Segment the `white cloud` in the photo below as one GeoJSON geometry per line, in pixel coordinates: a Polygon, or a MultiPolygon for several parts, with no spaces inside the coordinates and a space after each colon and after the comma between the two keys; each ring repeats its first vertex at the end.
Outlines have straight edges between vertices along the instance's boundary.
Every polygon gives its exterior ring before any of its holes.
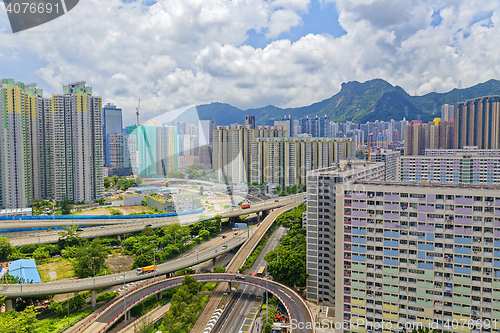
{"type": "Polygon", "coordinates": [[[0,46],[2,53],[0,72],[13,73],[12,66],[17,66],[14,78],[23,81],[36,81],[49,93],[59,93],[63,84],[85,79],[106,102],[113,102],[125,109],[125,123],[132,122],[139,97],[144,120],[165,111],[188,105],[218,101],[230,103],[241,108],[257,107],[272,104],[286,107],[306,105],[329,97],[337,92],[344,81],[382,78],[413,93],[422,94],[433,91],[446,91],[457,86],[460,80],[464,87],[493,78],[500,79],[500,6],[498,1],[461,1],[335,0],[340,23],[346,34],[337,38],[324,34],[309,34],[294,42],[282,39],[271,41],[263,50],[245,45],[249,30],[253,29],[275,39],[282,33],[302,23],[301,16],[308,11],[310,0],[161,0],[149,7],[134,2],[82,0],[75,9],[57,20],[19,34],[11,34],[6,14],[0,10],[0,46]],[[442,20],[438,27],[431,26],[432,14],[439,9],[442,20]]]}

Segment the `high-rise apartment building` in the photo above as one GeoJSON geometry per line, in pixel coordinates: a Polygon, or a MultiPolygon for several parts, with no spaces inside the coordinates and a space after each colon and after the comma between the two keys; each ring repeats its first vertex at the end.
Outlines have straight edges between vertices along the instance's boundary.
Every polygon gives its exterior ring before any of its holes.
{"type": "MultiPolygon", "coordinates": [[[[321,299],[326,306],[334,306],[339,299],[335,294],[336,275],[343,277],[343,271],[346,266],[342,265],[343,260],[339,260],[336,254],[344,253],[344,239],[336,238],[336,229],[344,227],[344,219],[338,217],[340,210],[343,217],[344,203],[335,198],[342,192],[346,183],[350,183],[357,179],[374,180],[382,180],[385,176],[385,167],[383,163],[373,163],[356,160],[352,162],[343,161],[331,167],[307,172],[307,206],[306,217],[307,223],[306,227],[307,233],[306,239],[307,243],[307,261],[306,265],[308,274],[306,298],[317,302],[321,299]]],[[[347,204],[346,208],[356,217],[358,209],[347,204]]]]}
{"type": "MultiPolygon", "coordinates": [[[[383,164],[352,164],[350,168],[330,168],[308,172],[307,242],[307,298],[334,308],[336,321],[355,323],[340,330],[344,332],[369,332],[382,328],[387,332],[399,332],[407,324],[433,328],[441,332],[481,332],[476,326],[459,329],[446,322],[470,322],[493,323],[500,315],[500,209],[499,186],[483,184],[479,185],[437,184],[426,182],[384,182],[375,180],[383,178],[383,164]]],[[[500,327],[492,325],[487,331],[498,332],[500,327]]]]}
{"type": "Polygon", "coordinates": [[[39,121],[43,118],[43,109],[46,105],[42,96],[42,89],[37,89],[35,84],[26,85],[20,82],[16,82],[12,79],[4,79],[1,86],[0,97],[0,115],[3,120],[0,129],[0,207],[11,208],[24,208],[31,204],[31,200],[42,197],[41,185],[42,181],[40,160],[45,152],[45,146],[40,137],[39,121]]]}
{"type": "Polygon", "coordinates": [[[107,151],[108,141],[107,142],[108,135],[122,133],[123,124],[122,121],[122,109],[118,108],[114,104],[108,103],[103,107],[102,112],[102,122],[103,130],[102,128],[103,141],[103,145],[104,167],[111,168],[106,157],[108,155],[107,151]]]}
{"type": "Polygon", "coordinates": [[[60,201],[65,198],[77,202],[91,202],[103,197],[103,152],[102,121],[102,101],[101,97],[92,96],[92,88],[85,86],[85,81],[81,81],[63,86],[63,94],[54,94],[51,98],[52,130],[52,149],[51,153],[52,163],[52,188],[54,200],[60,201]]]}
{"type": "Polygon", "coordinates": [[[256,127],[255,116],[251,115],[245,115],[245,125],[249,125],[250,127],[248,128],[252,129],[255,129],[256,127]]]}
{"type": "Polygon", "coordinates": [[[454,119],[455,108],[454,105],[447,104],[443,104],[441,108],[441,120],[449,122],[450,120],[454,119]]]}
{"type": "Polygon", "coordinates": [[[137,151],[135,135],[131,135],[124,133],[119,133],[117,134],[108,134],[105,141],[107,145],[105,158],[105,164],[111,169],[112,173],[107,175],[111,176],[112,175],[123,176],[138,175],[136,155],[137,151]]]}
{"type": "Polygon", "coordinates": [[[370,162],[380,162],[384,163],[385,167],[385,175],[384,180],[389,181],[393,181],[397,180],[397,169],[398,157],[400,157],[400,151],[385,149],[381,149],[377,151],[370,154],[370,162]]]}
{"type": "Polygon", "coordinates": [[[171,126],[163,125],[154,120],[149,120],[141,126],[136,127],[130,132],[135,136],[137,141],[138,161],[138,175],[142,177],[165,177],[170,170],[178,169],[179,146],[178,141],[177,126],[171,126]]]}
{"type": "Polygon", "coordinates": [[[291,130],[291,120],[289,119],[283,119],[285,120],[275,121],[274,122],[274,127],[276,128],[280,128],[287,132],[287,136],[291,137],[293,134],[291,130]]]}
{"type": "Polygon", "coordinates": [[[500,96],[488,96],[469,100],[465,102],[459,103],[455,111],[454,126],[454,137],[453,148],[458,149],[468,146],[476,146],[480,149],[500,149],[500,96]]]}
{"type": "Polygon", "coordinates": [[[500,150],[493,150],[489,151],[469,149],[459,151],[447,150],[426,150],[426,156],[402,156],[398,159],[397,174],[398,181],[406,181],[415,182],[425,181],[447,183],[474,184],[491,184],[500,185],[500,165],[498,161],[500,154],[500,150]],[[486,152],[490,156],[484,156],[486,152]]]}
{"type": "Polygon", "coordinates": [[[4,125],[0,130],[2,141],[0,148],[0,180],[2,184],[0,193],[1,207],[10,208],[20,208],[30,206],[33,200],[52,199],[59,201],[65,198],[78,202],[91,202],[103,196],[103,150],[101,114],[101,97],[92,97],[92,88],[85,86],[85,82],[78,82],[63,87],[63,95],[54,95],[50,98],[43,98],[43,91],[36,88],[36,84],[26,84],[5,78],[2,83],[0,111],[3,115],[4,125]]]}
{"type": "Polygon", "coordinates": [[[214,121],[208,120],[199,120],[199,162],[203,165],[205,169],[212,170],[212,162],[213,140],[213,130],[215,129],[215,125],[214,121]]]}
{"type": "Polygon", "coordinates": [[[479,149],[474,146],[466,146],[461,149],[425,149],[425,156],[449,156],[451,157],[459,155],[468,154],[472,154],[479,157],[495,157],[500,158],[500,150],[486,149],[479,149]]]}
{"type": "Polygon", "coordinates": [[[218,180],[232,183],[247,182],[251,179],[251,154],[252,152],[251,145],[255,138],[264,137],[282,137],[286,136],[286,132],[280,129],[277,129],[272,126],[258,126],[257,129],[251,129],[249,125],[238,125],[236,129],[232,129],[228,126],[217,126],[213,133],[213,168],[217,173],[218,180]]]}
{"type": "Polygon", "coordinates": [[[354,158],[356,151],[356,147],[354,142],[348,139],[300,137],[295,138],[281,137],[275,137],[271,138],[255,138],[251,145],[251,182],[275,184],[279,186],[289,186],[306,183],[306,175],[308,171],[326,167],[341,159],[354,158]]]}
{"type": "Polygon", "coordinates": [[[435,149],[448,149],[453,147],[453,139],[454,123],[441,120],[440,118],[436,118],[431,122],[427,123],[423,123],[420,121],[412,121],[410,124],[405,126],[404,141],[404,155],[423,155],[426,148],[435,149]]]}

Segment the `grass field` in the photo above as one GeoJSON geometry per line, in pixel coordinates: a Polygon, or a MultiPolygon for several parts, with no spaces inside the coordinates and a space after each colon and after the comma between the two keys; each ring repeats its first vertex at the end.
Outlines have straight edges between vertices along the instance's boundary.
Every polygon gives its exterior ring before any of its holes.
{"type": "Polygon", "coordinates": [[[47,282],[66,279],[74,277],[74,274],[71,262],[70,260],[62,257],[53,258],[41,260],[37,261],[37,268],[41,278],[42,282],[47,282]]]}

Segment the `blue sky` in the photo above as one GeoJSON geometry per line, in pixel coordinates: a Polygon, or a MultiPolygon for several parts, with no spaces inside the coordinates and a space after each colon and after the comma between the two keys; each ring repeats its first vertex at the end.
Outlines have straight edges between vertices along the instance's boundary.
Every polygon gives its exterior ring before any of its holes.
{"type": "Polygon", "coordinates": [[[139,97],[144,118],[151,118],[164,112],[188,105],[223,102],[245,109],[273,104],[284,108],[307,105],[330,97],[338,92],[343,82],[381,78],[410,92],[421,95],[432,91],[445,92],[457,87],[460,81],[465,88],[490,79],[500,79],[500,1],[477,0],[473,3],[463,0],[162,0],[154,1],[82,0],[74,9],[56,20],[20,33],[12,34],[5,10],[0,6],[0,74],[27,83],[36,82],[46,95],[62,92],[62,84],[83,80],[106,102],[112,102],[125,110],[125,124],[135,121],[134,113],[139,97]]]}
{"type": "Polygon", "coordinates": [[[248,38],[244,43],[256,48],[264,48],[270,41],[278,39],[286,39],[295,42],[307,34],[327,34],[336,37],[340,37],[346,33],[339,24],[338,17],[338,13],[334,3],[327,3],[322,5],[317,1],[312,1],[308,8],[308,12],[301,14],[302,23],[279,35],[277,38],[272,39],[265,37],[265,31],[256,32],[254,28],[248,31],[248,38]]]}

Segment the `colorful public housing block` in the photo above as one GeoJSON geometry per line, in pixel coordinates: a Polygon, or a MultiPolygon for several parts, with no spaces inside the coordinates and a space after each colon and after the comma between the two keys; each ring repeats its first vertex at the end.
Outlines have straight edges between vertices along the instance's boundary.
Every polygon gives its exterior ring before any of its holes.
{"type": "Polygon", "coordinates": [[[500,291],[500,187],[495,185],[451,184],[440,184],[425,182],[386,182],[377,180],[383,178],[384,166],[380,163],[352,163],[308,172],[307,223],[307,298],[335,308],[336,321],[358,323],[362,325],[347,325],[337,332],[376,332],[376,323],[384,325],[383,332],[401,332],[401,325],[408,323],[433,328],[440,332],[481,332],[480,324],[490,326],[489,332],[500,332],[500,291]],[[472,326],[452,325],[453,322],[474,322],[472,326]]]}

